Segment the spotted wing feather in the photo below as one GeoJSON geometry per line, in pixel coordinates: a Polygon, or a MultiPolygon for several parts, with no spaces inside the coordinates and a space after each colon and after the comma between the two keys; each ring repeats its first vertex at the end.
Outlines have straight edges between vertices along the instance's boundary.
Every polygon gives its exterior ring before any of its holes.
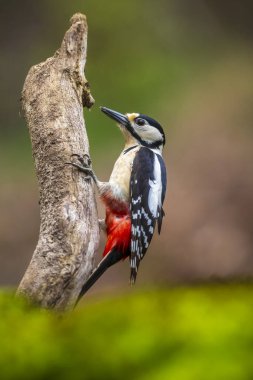
{"type": "Polygon", "coordinates": [[[166,172],[164,163],[162,157],[156,154],[150,149],[142,147],[137,153],[134,159],[130,182],[130,195],[131,201],[130,205],[131,213],[131,249],[130,262],[131,272],[130,279],[131,283],[135,282],[140,261],[144,256],[147,250],[153,236],[156,223],[158,219],[158,229],[160,233],[162,221],[164,214],[162,207],[163,199],[164,201],[166,182],[166,172]]]}

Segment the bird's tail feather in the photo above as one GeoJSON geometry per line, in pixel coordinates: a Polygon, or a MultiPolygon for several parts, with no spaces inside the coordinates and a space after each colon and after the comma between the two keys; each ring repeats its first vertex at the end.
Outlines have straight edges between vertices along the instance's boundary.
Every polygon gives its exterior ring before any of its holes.
{"type": "Polygon", "coordinates": [[[122,254],[117,248],[113,248],[100,262],[83,286],[81,290],[75,305],[77,305],[77,304],[81,298],[90,288],[102,275],[107,269],[108,268],[122,259],[122,254]]]}

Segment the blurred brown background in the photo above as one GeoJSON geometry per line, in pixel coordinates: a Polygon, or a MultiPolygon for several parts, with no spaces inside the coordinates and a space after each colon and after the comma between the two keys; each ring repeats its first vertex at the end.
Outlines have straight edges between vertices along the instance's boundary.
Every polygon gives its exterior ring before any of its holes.
{"type": "MultiPolygon", "coordinates": [[[[30,67],[52,55],[59,46],[72,14],[78,11],[87,14],[89,26],[88,62],[86,73],[97,103],[91,112],[85,111],[94,168],[101,179],[106,180],[122,147],[123,140],[115,125],[100,113],[98,106],[104,105],[122,112],[139,112],[147,114],[160,121],[166,131],[167,141],[164,153],[168,171],[168,190],[165,207],[166,216],[161,237],[154,239],[150,250],[141,266],[137,285],[250,277],[253,273],[253,144],[252,140],[253,102],[253,5],[252,1],[184,0],[130,0],[126,2],[116,0],[95,2],[91,0],[70,2],[66,0],[35,2],[31,0],[1,2],[0,64],[1,74],[0,101],[0,285],[16,285],[20,280],[35,248],[39,230],[38,192],[31,154],[30,141],[24,121],[19,115],[20,108],[19,99],[24,79],[30,67]]],[[[128,287],[128,263],[122,263],[107,272],[93,291],[106,287],[128,287]]],[[[101,217],[104,210],[99,206],[101,217]]]]}

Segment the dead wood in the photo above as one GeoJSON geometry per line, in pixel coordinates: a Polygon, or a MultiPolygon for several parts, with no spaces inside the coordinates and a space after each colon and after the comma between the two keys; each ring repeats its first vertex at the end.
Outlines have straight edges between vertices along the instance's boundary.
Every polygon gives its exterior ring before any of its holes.
{"type": "Polygon", "coordinates": [[[18,289],[18,294],[24,295],[29,299],[43,307],[63,310],[72,307],[77,298],[83,284],[92,270],[94,253],[98,247],[99,237],[99,230],[97,212],[92,181],[85,180],[83,175],[63,163],[70,160],[71,154],[89,154],[89,147],[83,115],[83,107],[91,107],[94,101],[90,93],[88,83],[84,75],[84,69],[86,61],[87,41],[87,26],[86,17],[81,14],[75,14],[71,20],[71,28],[66,32],[61,46],[51,58],[31,68],[26,78],[22,94],[22,106],[29,129],[32,144],[32,148],[40,192],[40,213],[41,223],[38,243],[31,261],[18,289]]]}

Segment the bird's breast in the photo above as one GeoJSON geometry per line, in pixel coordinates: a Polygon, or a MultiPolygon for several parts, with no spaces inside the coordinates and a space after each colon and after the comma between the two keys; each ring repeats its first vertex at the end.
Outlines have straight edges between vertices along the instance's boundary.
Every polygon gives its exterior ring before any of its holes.
{"type": "Polygon", "coordinates": [[[113,186],[116,196],[129,203],[129,189],[131,172],[134,158],[139,147],[135,147],[126,153],[123,151],[115,163],[109,182],[113,186]]]}

